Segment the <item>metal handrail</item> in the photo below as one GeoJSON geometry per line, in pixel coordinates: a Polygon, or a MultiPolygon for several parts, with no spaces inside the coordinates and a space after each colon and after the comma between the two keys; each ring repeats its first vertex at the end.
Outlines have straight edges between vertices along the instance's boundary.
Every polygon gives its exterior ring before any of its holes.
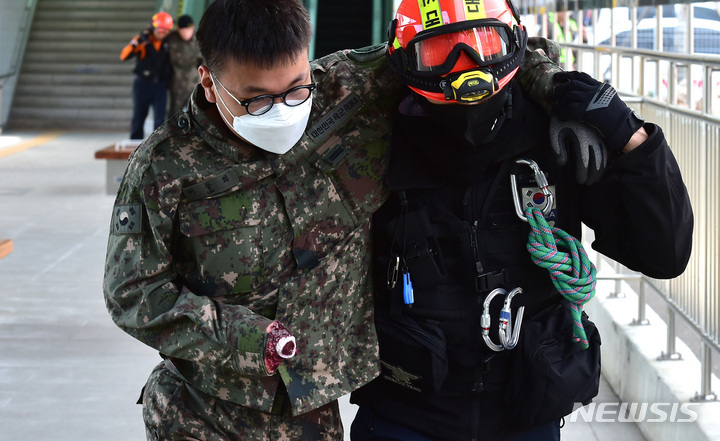
{"type": "MultiPolygon", "coordinates": [[[[561,48],[574,49],[578,51],[577,61],[577,70],[586,71],[583,54],[587,52],[593,53],[593,72],[587,72],[599,79],[599,55],[611,56],[610,68],[613,73],[620,59],[631,59],[634,67],[636,62],[643,71],[647,63],[654,63],[667,62],[669,67],[668,92],[667,101],[643,95],[643,99],[650,103],[665,106],[674,110],[714,122],[720,122],[720,109],[712,109],[715,115],[710,113],[711,91],[712,91],[711,80],[713,72],[720,72],[720,55],[681,54],[651,50],[601,45],[588,45],[573,43],[557,43],[561,48]],[[690,68],[690,66],[701,66],[704,71],[704,93],[702,99],[703,110],[699,111],[674,104],[676,92],[674,77],[676,69],[680,67],[690,68]]],[[[633,89],[641,91],[641,95],[646,89],[646,79],[643,73],[636,77],[639,83],[635,86],[633,78],[633,89]]],[[[691,81],[686,81],[686,94],[690,104],[691,92],[691,81]]],[[[655,88],[657,89],[660,82],[660,70],[658,66],[655,77],[655,88]]]]}
{"type": "Polygon", "coordinates": [[[583,50],[591,50],[599,52],[603,52],[610,55],[614,53],[619,54],[642,56],[649,58],[660,58],[664,60],[682,62],[687,62],[697,64],[712,64],[717,65],[720,69],[720,55],[708,54],[687,54],[672,52],[667,52],[645,49],[633,48],[621,46],[599,45],[592,45],[573,43],[558,43],[558,46],[583,50]]]}
{"type": "MultiPolygon", "coordinates": [[[[645,311],[647,305],[645,293],[645,286],[647,285],[660,295],[668,308],[668,314],[666,342],[666,351],[662,351],[657,361],[674,360],[681,360],[683,356],[675,350],[676,331],[675,322],[675,315],[680,316],[696,333],[701,341],[703,353],[700,361],[701,367],[701,378],[700,391],[695,394],[694,401],[716,401],[719,397],[711,390],[712,366],[711,349],[720,352],[720,344],[712,339],[710,335],[702,330],[697,322],[676,304],[673,300],[666,297],[662,291],[652,283],[653,279],[639,273],[632,272],[628,273],[619,273],[611,275],[598,273],[597,280],[613,280],[617,282],[623,281],[634,280],[639,282],[638,305],[638,316],[632,320],[631,325],[649,325],[645,311]]],[[[599,268],[601,261],[608,261],[618,266],[618,263],[607,258],[602,257],[598,254],[595,263],[599,268]]]]}

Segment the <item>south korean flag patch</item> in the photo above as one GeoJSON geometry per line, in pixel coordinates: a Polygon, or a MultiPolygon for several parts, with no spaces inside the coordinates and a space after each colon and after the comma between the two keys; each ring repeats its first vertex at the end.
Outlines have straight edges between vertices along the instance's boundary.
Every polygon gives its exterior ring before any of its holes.
{"type": "Polygon", "coordinates": [[[131,205],[118,205],[114,207],[112,224],[113,234],[139,234],[142,230],[142,213],[140,204],[135,204],[131,205]]]}
{"type": "MultiPolygon", "coordinates": [[[[521,192],[521,200],[523,209],[530,207],[536,208],[542,211],[545,207],[548,199],[539,187],[522,187],[521,192]]],[[[557,216],[556,200],[553,200],[553,206],[551,212],[546,216],[546,220],[551,227],[554,226],[557,216]]],[[[554,194],[556,194],[554,184],[547,187],[554,194]]]]}

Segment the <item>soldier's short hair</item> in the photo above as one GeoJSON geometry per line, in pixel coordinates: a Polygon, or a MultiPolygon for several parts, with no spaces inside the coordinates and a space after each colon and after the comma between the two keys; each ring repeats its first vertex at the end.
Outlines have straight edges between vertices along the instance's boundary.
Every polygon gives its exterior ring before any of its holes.
{"type": "Polygon", "coordinates": [[[299,0],[214,0],[207,8],[200,22],[196,35],[201,53],[210,69],[217,73],[222,71],[227,60],[232,59],[239,63],[252,62],[263,68],[269,68],[286,65],[294,61],[298,55],[309,48],[312,31],[308,11],[299,0]]]}

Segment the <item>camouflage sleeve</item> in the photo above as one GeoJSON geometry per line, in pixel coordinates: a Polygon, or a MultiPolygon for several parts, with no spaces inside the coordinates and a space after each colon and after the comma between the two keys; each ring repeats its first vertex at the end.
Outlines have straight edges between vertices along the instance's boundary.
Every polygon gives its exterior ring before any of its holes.
{"type": "MultiPolygon", "coordinates": [[[[107,308],[114,322],[124,331],[165,355],[193,362],[201,366],[204,374],[212,375],[222,371],[235,371],[246,377],[268,376],[264,359],[268,335],[266,331],[272,320],[257,314],[242,306],[225,304],[206,296],[196,295],[183,285],[175,270],[176,262],[173,255],[175,230],[174,221],[177,201],[173,201],[173,196],[158,184],[158,177],[145,171],[135,184],[130,168],[119,191],[113,210],[106,260],[103,287],[107,308]]],[[[129,168],[133,167],[132,158],[129,168]]]]}
{"type": "Polygon", "coordinates": [[[347,57],[361,68],[366,68],[370,71],[368,86],[373,88],[373,91],[378,98],[376,103],[380,109],[391,109],[390,112],[396,108],[402,98],[408,91],[407,86],[403,84],[398,75],[395,74],[390,67],[386,54],[387,50],[387,44],[384,43],[375,45],[351,50],[347,52],[347,57]]]}
{"type": "Polygon", "coordinates": [[[552,114],[552,111],[554,103],[552,98],[553,84],[553,75],[563,70],[556,64],[559,59],[560,50],[556,43],[541,37],[529,37],[523,63],[518,71],[517,78],[522,89],[532,100],[541,105],[548,114],[552,114]]]}

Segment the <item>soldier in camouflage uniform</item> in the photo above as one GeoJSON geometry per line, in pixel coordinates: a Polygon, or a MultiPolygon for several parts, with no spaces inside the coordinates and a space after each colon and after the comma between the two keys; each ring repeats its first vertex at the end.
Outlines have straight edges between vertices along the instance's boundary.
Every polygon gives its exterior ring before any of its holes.
{"type": "Polygon", "coordinates": [[[106,304],[114,322],[132,336],[158,350],[164,359],[150,375],[141,398],[148,439],[259,440],[342,440],[343,432],[336,399],[374,379],[380,373],[369,276],[369,220],[388,195],[383,182],[391,118],[404,88],[387,66],[384,46],[335,53],[309,64],[307,56],[310,34],[308,14],[299,2],[283,0],[217,0],[208,7],[198,29],[198,41],[207,64],[200,67],[201,83],[192,94],[189,108],[176,114],[150,136],[131,156],[113,211],[104,282],[106,304]],[[259,95],[274,95],[269,115],[285,117],[289,125],[253,130],[253,125],[274,124],[275,120],[246,114],[258,111],[259,95]],[[238,35],[253,35],[253,40],[234,38],[238,35]],[[304,104],[309,106],[309,116],[302,114],[304,104]],[[309,95],[292,100],[305,89],[309,95]],[[285,129],[300,126],[294,135],[285,129]]]}
{"type": "Polygon", "coordinates": [[[202,62],[202,57],[194,34],[195,28],[192,18],[188,15],[178,17],[178,29],[172,32],[167,38],[171,62],[173,71],[170,83],[170,115],[174,115],[183,108],[200,79],[198,69],[202,62]]]}

